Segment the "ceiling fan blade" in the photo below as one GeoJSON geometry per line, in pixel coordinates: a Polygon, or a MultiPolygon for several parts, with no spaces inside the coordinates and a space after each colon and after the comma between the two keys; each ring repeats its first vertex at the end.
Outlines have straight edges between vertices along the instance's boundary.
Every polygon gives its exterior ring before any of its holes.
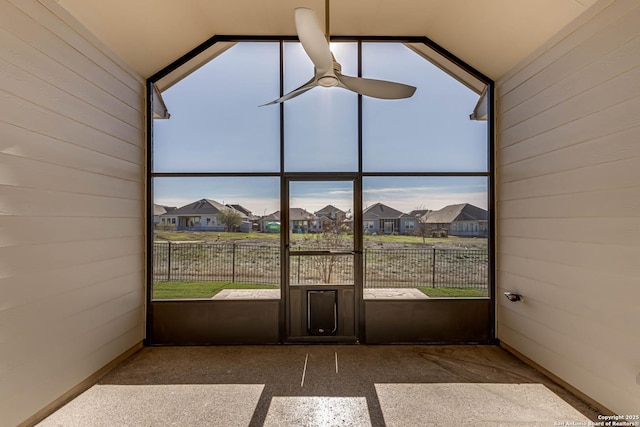
{"type": "Polygon", "coordinates": [[[315,66],[317,75],[324,74],[333,69],[333,61],[329,45],[321,27],[313,10],[308,8],[295,8],[295,23],[298,36],[305,51],[315,66]]]}
{"type": "Polygon", "coordinates": [[[415,87],[395,82],[372,79],[364,78],[352,77],[340,74],[336,72],[336,76],[340,82],[342,87],[362,95],[382,99],[400,99],[412,97],[416,89],[415,87]]]}
{"type": "Polygon", "coordinates": [[[269,105],[278,104],[293,98],[300,95],[318,85],[316,78],[315,77],[310,80],[301,86],[295,89],[281,97],[273,101],[259,106],[260,107],[269,105]]]}

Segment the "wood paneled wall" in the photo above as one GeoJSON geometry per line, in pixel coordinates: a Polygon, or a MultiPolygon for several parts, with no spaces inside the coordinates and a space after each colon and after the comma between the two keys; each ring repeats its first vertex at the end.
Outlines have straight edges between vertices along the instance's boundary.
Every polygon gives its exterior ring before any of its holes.
{"type": "Polygon", "coordinates": [[[0,0],[0,415],[0,425],[15,425],[25,420],[143,339],[144,329],[144,80],[111,54],[52,0],[0,0]]]}
{"type": "Polygon", "coordinates": [[[640,404],[640,385],[636,385],[636,376],[640,371],[640,2],[633,0],[604,0],[599,2],[521,64],[497,82],[498,246],[498,335],[502,341],[606,407],[619,414],[637,414],[640,404]],[[500,295],[506,291],[524,294],[524,302],[512,303],[500,295]]]}

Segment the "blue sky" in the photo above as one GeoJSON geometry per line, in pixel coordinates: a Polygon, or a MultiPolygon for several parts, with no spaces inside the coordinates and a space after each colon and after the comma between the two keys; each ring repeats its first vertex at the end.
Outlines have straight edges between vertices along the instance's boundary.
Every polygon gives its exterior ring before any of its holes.
{"type": "MultiPolygon", "coordinates": [[[[279,96],[279,63],[277,42],[238,44],[163,93],[171,118],[154,122],[154,172],[279,172],[279,106],[257,107],[279,96]]],[[[486,122],[470,121],[468,117],[478,99],[478,95],[401,44],[391,43],[363,43],[363,76],[406,83],[417,87],[415,95],[409,99],[388,101],[363,97],[363,162],[364,172],[485,172],[487,168],[486,122]]],[[[357,95],[339,88],[316,88],[285,103],[285,171],[357,171],[357,95]]],[[[382,202],[405,212],[418,207],[438,209],[448,204],[467,202],[487,208],[487,179],[483,177],[431,178],[367,178],[363,184],[364,205],[382,202]]],[[[279,208],[279,182],[277,178],[157,178],[154,183],[155,203],[180,206],[204,197],[227,203],[241,203],[257,214],[269,213],[279,208]]],[[[313,74],[313,67],[299,43],[285,43],[285,93],[306,82],[313,74]]],[[[301,189],[291,205],[315,211],[328,203],[350,205],[344,192],[332,182],[323,187],[301,189]]],[[[357,75],[357,45],[353,43],[332,43],[332,50],[346,75],[357,75]]]]}

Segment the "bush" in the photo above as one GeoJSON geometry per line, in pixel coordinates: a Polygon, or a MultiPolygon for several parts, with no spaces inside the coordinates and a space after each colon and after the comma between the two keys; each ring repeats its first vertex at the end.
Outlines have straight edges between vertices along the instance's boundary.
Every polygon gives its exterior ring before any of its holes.
{"type": "Polygon", "coordinates": [[[345,224],[342,224],[340,227],[340,233],[346,234],[349,235],[353,234],[353,232],[350,227],[345,224]]]}
{"type": "Polygon", "coordinates": [[[165,224],[159,223],[158,224],[154,224],[154,228],[157,230],[162,231],[174,231],[176,230],[176,226],[175,224],[163,223],[165,224]]]}

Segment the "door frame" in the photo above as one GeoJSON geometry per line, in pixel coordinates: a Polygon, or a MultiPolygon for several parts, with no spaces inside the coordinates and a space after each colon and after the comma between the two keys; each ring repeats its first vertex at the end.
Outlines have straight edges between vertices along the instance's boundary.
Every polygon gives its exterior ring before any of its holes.
{"type": "MultiPolygon", "coordinates": [[[[364,335],[363,262],[362,198],[362,184],[361,175],[357,172],[312,172],[298,173],[291,172],[283,174],[281,181],[281,307],[280,311],[281,335],[283,342],[287,343],[310,342],[357,342],[362,340],[364,335]],[[290,231],[289,227],[290,187],[290,182],[306,182],[332,181],[352,182],[353,251],[354,275],[353,291],[354,295],[354,315],[353,324],[354,335],[342,336],[311,336],[299,337],[291,336],[291,310],[290,257],[290,231]]],[[[347,288],[347,286],[328,286],[326,290],[347,288]]]]}

